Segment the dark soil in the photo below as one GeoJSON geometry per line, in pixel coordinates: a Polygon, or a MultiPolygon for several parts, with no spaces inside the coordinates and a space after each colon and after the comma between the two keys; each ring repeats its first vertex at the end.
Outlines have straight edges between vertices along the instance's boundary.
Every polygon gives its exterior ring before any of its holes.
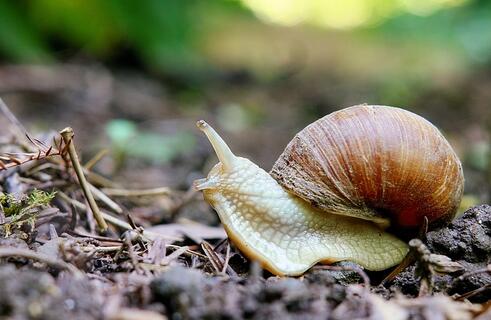
{"type": "MultiPolygon", "coordinates": [[[[271,277],[267,279],[260,277],[251,277],[246,280],[238,282],[216,278],[210,278],[196,270],[178,267],[171,270],[152,281],[151,287],[155,300],[165,305],[171,319],[263,319],[267,318],[276,319],[323,319],[335,317],[334,309],[347,299],[346,287],[336,283],[328,271],[318,271],[310,273],[302,280],[291,278],[281,278],[271,277]]],[[[360,310],[359,314],[363,315],[367,310],[360,310]]],[[[349,299],[360,300],[354,297],[349,299]]]]}
{"type": "MultiPolygon", "coordinates": [[[[237,281],[206,277],[203,273],[196,270],[179,267],[171,270],[152,281],[151,288],[155,301],[164,304],[171,319],[262,319],[266,318],[279,319],[349,319],[369,317],[373,311],[368,307],[366,298],[355,294],[350,294],[350,287],[339,284],[341,278],[344,285],[352,272],[347,270],[345,277],[340,277],[339,272],[324,270],[312,270],[301,279],[270,277],[266,279],[259,277],[250,277],[246,280],[237,281]]],[[[432,252],[447,255],[462,264],[466,272],[435,276],[435,291],[441,291],[450,294],[463,294],[491,285],[491,275],[485,272],[466,276],[466,273],[484,270],[491,259],[491,206],[483,205],[471,209],[447,227],[427,234],[427,245],[432,252]]],[[[374,287],[373,291],[392,298],[399,292],[411,297],[417,297],[419,290],[419,282],[414,273],[415,267],[411,266],[397,276],[388,288],[374,287]]],[[[484,302],[491,299],[491,288],[469,297],[469,301],[484,302]]],[[[413,310],[415,319],[424,318],[424,314],[416,315],[420,310],[413,310]]],[[[361,278],[354,276],[355,282],[359,282],[361,278]]]]}
{"type": "MultiPolygon", "coordinates": [[[[491,273],[485,271],[491,260],[491,205],[481,205],[470,209],[448,226],[439,230],[428,232],[427,237],[427,244],[431,252],[444,255],[461,264],[465,270],[465,274],[439,275],[435,276],[435,291],[442,291],[450,295],[457,294],[465,294],[474,290],[491,286],[491,273]],[[482,271],[475,274],[471,274],[478,271],[482,271]]],[[[390,288],[392,292],[398,291],[409,296],[416,296],[419,291],[419,283],[414,274],[414,266],[413,265],[397,276],[390,288]]],[[[491,299],[491,287],[470,297],[471,302],[484,302],[491,299]]]]}
{"type": "Polygon", "coordinates": [[[429,249],[433,252],[445,255],[456,261],[464,261],[475,264],[489,263],[491,258],[491,206],[487,205],[481,205],[470,209],[448,226],[439,230],[430,232],[427,235],[429,249]]]}
{"type": "MultiPolygon", "coordinates": [[[[386,288],[373,283],[369,292],[360,285],[362,278],[352,270],[340,271],[323,270],[315,268],[300,278],[280,278],[265,274],[253,263],[251,271],[243,276],[213,276],[199,269],[176,265],[154,277],[147,274],[143,280],[127,279],[123,281],[130,284],[121,298],[126,307],[146,309],[165,314],[172,319],[349,319],[373,317],[387,308],[398,308],[405,311],[410,319],[431,319],[424,314],[430,309],[443,315],[447,311],[438,309],[437,296],[433,298],[404,299],[396,293],[401,293],[408,297],[418,297],[420,280],[414,274],[415,266],[411,266],[398,275],[386,288]],[[377,295],[390,299],[394,303],[381,308],[377,295]]],[[[107,312],[103,312],[111,300],[106,295],[108,286],[99,279],[74,275],[51,268],[45,269],[38,263],[33,263],[21,258],[8,258],[0,268],[0,319],[98,319],[107,318],[107,312]]],[[[435,275],[434,290],[446,293],[463,295],[491,284],[491,277],[486,267],[491,258],[491,206],[483,205],[471,209],[447,227],[427,234],[427,246],[433,253],[444,254],[461,264],[466,270],[456,274],[435,275]]],[[[2,247],[28,248],[22,239],[6,238],[1,241],[2,247]]],[[[484,302],[491,299],[491,290],[487,289],[467,298],[474,302],[484,302]]],[[[121,282],[117,273],[111,272],[102,275],[112,282],[121,282]]],[[[457,308],[463,308],[472,314],[460,304],[450,299],[444,303],[455,303],[457,308]]],[[[354,264],[342,263],[340,268],[350,269],[354,264]]],[[[381,276],[375,273],[368,275],[373,279],[381,276]]]]}
{"type": "Polygon", "coordinates": [[[36,270],[23,268],[18,270],[13,264],[8,264],[0,267],[0,319],[94,319],[100,319],[102,316],[101,308],[102,304],[102,300],[88,279],[83,278],[77,279],[68,275],[65,275],[55,278],[48,273],[36,270]]]}

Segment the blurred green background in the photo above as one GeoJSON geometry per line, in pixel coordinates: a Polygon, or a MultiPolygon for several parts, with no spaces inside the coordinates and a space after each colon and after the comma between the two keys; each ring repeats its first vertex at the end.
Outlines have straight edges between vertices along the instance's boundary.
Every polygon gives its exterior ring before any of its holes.
{"type": "Polygon", "coordinates": [[[295,133],[313,120],[340,108],[361,103],[400,106],[419,113],[441,128],[464,161],[467,184],[468,203],[489,201],[491,173],[491,1],[464,0],[201,0],[56,0],[0,1],[0,95],[34,133],[59,129],[69,124],[75,128],[80,148],[88,157],[102,148],[110,148],[113,156],[99,164],[99,170],[135,184],[148,186],[163,185],[186,189],[194,178],[201,176],[215,160],[207,143],[195,130],[194,122],[202,117],[216,126],[237,153],[251,157],[268,170],[295,133]]]}

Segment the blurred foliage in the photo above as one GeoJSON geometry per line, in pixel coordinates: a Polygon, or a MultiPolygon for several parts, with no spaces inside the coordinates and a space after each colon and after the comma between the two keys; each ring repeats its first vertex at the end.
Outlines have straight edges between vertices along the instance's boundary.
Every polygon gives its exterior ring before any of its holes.
{"type": "Polygon", "coordinates": [[[47,46],[33,24],[31,20],[26,20],[21,8],[12,2],[6,1],[0,1],[0,19],[2,26],[0,29],[0,50],[3,55],[18,61],[43,61],[51,59],[47,46]]]}
{"type": "Polygon", "coordinates": [[[441,9],[462,5],[467,0],[346,0],[342,1],[334,0],[313,0],[307,1],[285,0],[272,0],[268,1],[256,0],[241,0],[248,6],[264,19],[281,24],[290,25],[305,22],[323,27],[327,27],[341,29],[346,29],[375,24],[397,14],[406,12],[417,15],[429,15],[441,9]]]}
{"type": "Polygon", "coordinates": [[[462,198],[461,202],[457,211],[457,216],[461,215],[466,211],[471,208],[482,203],[482,200],[478,197],[474,195],[466,194],[462,197],[462,198]]]}
{"type": "Polygon", "coordinates": [[[111,144],[114,152],[114,158],[116,161],[116,167],[122,166],[125,160],[129,157],[146,160],[158,164],[164,164],[192,150],[195,146],[195,137],[189,132],[180,132],[170,135],[163,135],[158,133],[145,131],[140,131],[135,123],[124,119],[116,119],[109,122],[106,126],[106,132],[111,140],[111,144]]]}
{"type": "MultiPolygon", "coordinates": [[[[200,31],[197,11],[206,3],[193,0],[182,1],[176,0],[144,0],[140,1],[130,0],[42,0],[13,2],[0,0],[0,20],[2,24],[0,31],[0,54],[9,60],[25,62],[37,61],[47,61],[51,56],[63,57],[67,52],[71,55],[82,53],[92,55],[100,59],[118,58],[122,50],[129,55],[134,54],[148,67],[172,72],[190,68],[199,63],[199,58],[194,49],[200,31]]],[[[234,7],[226,3],[220,6],[220,0],[205,5],[206,9],[234,7]]]]}
{"type": "Polygon", "coordinates": [[[470,146],[467,155],[466,153],[465,161],[468,165],[477,170],[484,172],[488,169],[490,165],[489,162],[491,158],[491,147],[488,143],[484,142],[477,142],[470,146]]]}
{"type": "Polygon", "coordinates": [[[0,56],[9,61],[20,62],[44,62],[75,57],[79,54],[90,55],[102,61],[144,64],[149,70],[171,74],[191,72],[208,67],[201,43],[203,37],[214,37],[208,33],[210,27],[226,28],[234,24],[237,18],[253,19],[253,15],[270,23],[287,24],[309,24],[321,27],[342,29],[357,28],[355,32],[367,32],[403,41],[427,41],[463,51],[473,62],[486,63],[491,59],[491,3],[487,1],[455,0],[311,0],[307,1],[285,0],[264,1],[258,0],[217,0],[213,1],[195,0],[50,0],[10,1],[0,0],[0,56]]]}
{"type": "Polygon", "coordinates": [[[379,30],[382,34],[396,38],[404,38],[408,41],[415,43],[422,42],[431,43],[435,45],[450,47],[457,50],[461,50],[469,60],[475,63],[489,63],[491,60],[491,2],[487,1],[473,1],[464,6],[451,8],[451,9],[437,12],[430,17],[405,14],[393,19],[389,20],[381,26],[379,30]]]}

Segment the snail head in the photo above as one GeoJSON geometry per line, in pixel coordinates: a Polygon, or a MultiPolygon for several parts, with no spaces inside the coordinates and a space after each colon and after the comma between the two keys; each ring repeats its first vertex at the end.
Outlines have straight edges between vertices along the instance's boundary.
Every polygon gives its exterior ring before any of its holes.
{"type": "Polygon", "coordinates": [[[196,190],[203,191],[206,196],[216,192],[233,192],[240,193],[240,189],[247,186],[246,180],[255,174],[257,166],[249,160],[245,158],[235,156],[225,142],[213,128],[203,120],[197,121],[197,126],[207,137],[215,151],[219,161],[211,170],[206,178],[197,180],[192,184],[196,190]]]}

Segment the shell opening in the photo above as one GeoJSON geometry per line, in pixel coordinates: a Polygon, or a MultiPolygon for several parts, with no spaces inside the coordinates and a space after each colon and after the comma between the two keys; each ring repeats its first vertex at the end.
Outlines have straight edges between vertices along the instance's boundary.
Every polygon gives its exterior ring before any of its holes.
{"type": "Polygon", "coordinates": [[[230,171],[236,158],[236,157],[225,142],[212,127],[203,120],[199,120],[196,124],[199,129],[204,132],[210,142],[216,153],[219,160],[222,164],[224,171],[230,171]]]}

